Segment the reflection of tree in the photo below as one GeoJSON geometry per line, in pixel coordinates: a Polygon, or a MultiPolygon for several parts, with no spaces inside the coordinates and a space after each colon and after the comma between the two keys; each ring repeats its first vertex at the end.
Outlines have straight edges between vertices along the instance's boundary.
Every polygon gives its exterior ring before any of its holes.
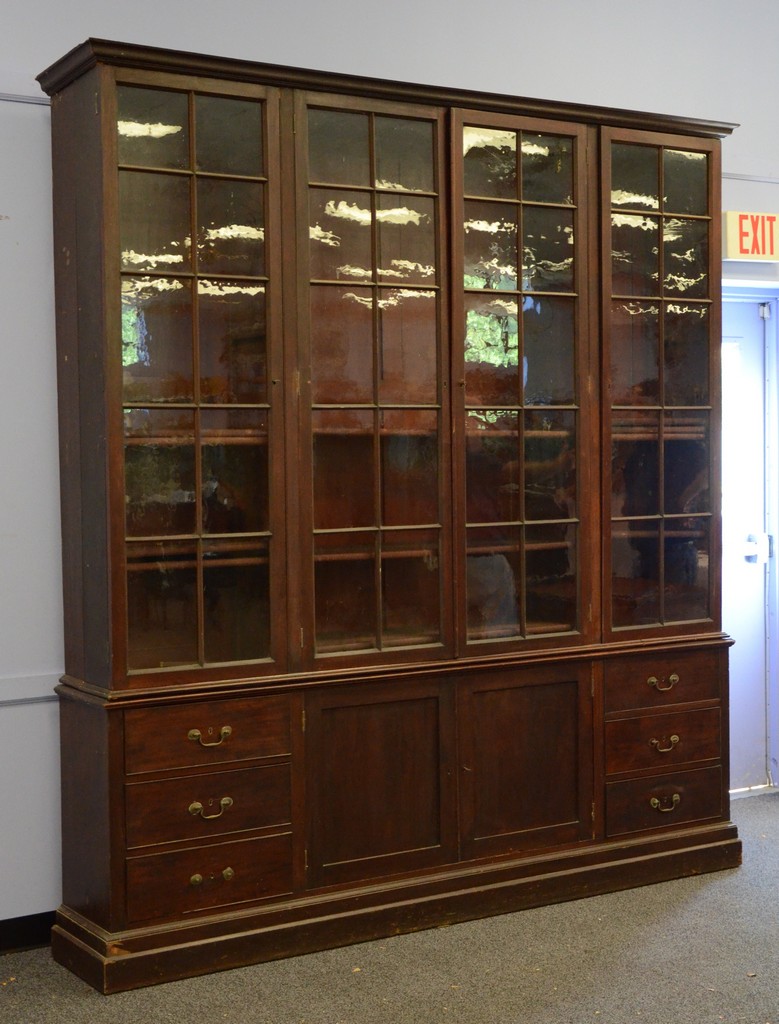
{"type": "Polygon", "coordinates": [[[518,334],[516,304],[511,302],[483,305],[476,309],[468,310],[466,316],[466,361],[485,363],[495,366],[504,367],[518,366],[518,334]]]}

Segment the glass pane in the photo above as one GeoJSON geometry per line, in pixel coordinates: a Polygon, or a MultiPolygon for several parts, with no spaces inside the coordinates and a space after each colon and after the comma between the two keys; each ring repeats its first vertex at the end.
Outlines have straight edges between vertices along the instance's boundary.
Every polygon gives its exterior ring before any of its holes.
{"type": "Polygon", "coordinates": [[[518,280],[518,250],[517,207],[504,204],[471,202],[465,203],[464,242],[464,287],[469,288],[492,289],[516,289],[518,280]]]}
{"type": "Polygon", "coordinates": [[[709,306],[673,303],[667,306],[665,318],[664,371],[665,405],[707,405],[709,401],[709,306]]]}
{"type": "Polygon", "coordinates": [[[574,291],[574,248],[573,213],[569,211],[530,207],[523,207],[523,257],[522,276],[524,289],[534,291],[574,291]]]}
{"type": "Polygon", "coordinates": [[[117,87],[117,156],[119,164],[162,168],[183,169],[189,166],[188,98],[186,93],[121,86],[117,87]]]}
{"type": "Polygon", "coordinates": [[[203,402],[234,403],[255,403],[267,401],[267,335],[265,286],[231,281],[212,281],[201,279],[198,284],[201,396],[203,402]]]}
{"type": "Polygon", "coordinates": [[[438,400],[438,310],[436,293],[428,291],[382,290],[379,300],[380,346],[379,369],[379,397],[382,402],[424,403],[433,404],[438,400]]]}
{"type": "Polygon", "coordinates": [[[613,626],[617,628],[650,624],[660,622],[660,596],[659,579],[660,555],[659,524],[644,519],[614,524],[612,539],[612,612],[613,626]]]}
{"type": "Polygon", "coordinates": [[[269,502],[268,486],[267,414],[263,411],[242,409],[203,410],[201,415],[203,532],[214,534],[267,531],[269,502]]]}
{"type": "Polygon", "coordinates": [[[377,525],[374,507],[374,415],[372,411],[352,410],[327,411],[317,410],[312,414],[314,467],[314,527],[322,529],[372,526],[377,525]]]}
{"type": "Polygon", "coordinates": [[[373,649],[377,647],[375,547],[375,532],[361,534],[326,534],[315,537],[315,609],[316,649],[318,654],[342,651],[373,649]]]}
{"type": "Polygon", "coordinates": [[[659,404],[659,306],[648,302],[616,302],[612,305],[611,324],[611,399],[613,404],[624,405],[659,404]]]}
{"type": "Polygon", "coordinates": [[[526,528],[526,630],[528,634],[554,633],[577,629],[577,582],[576,527],[572,524],[558,524],[551,526],[536,526],[526,528]]]}
{"type": "Polygon", "coordinates": [[[433,124],[429,122],[377,116],[375,120],[376,178],[375,184],[377,188],[411,191],[435,191],[433,137],[433,124]]]}
{"type": "Polygon", "coordinates": [[[687,297],[705,298],[708,293],[708,221],[667,219],[664,224],[664,287],[666,292],[687,297]]]}
{"type": "Polygon", "coordinates": [[[708,414],[695,412],[666,413],[664,428],[665,435],[664,450],[664,485],[665,513],[695,513],[708,512],[712,509],[709,488],[709,463],[708,414]]]}
{"type": "Polygon", "coordinates": [[[659,439],[659,413],[634,410],[621,410],[613,414],[612,437],[612,514],[616,516],[654,515],[660,513],[659,476],[660,446],[659,439]]]}
{"type": "Polygon", "coordinates": [[[436,233],[435,200],[416,196],[379,195],[376,217],[378,224],[379,279],[389,283],[429,285],[436,282],[436,233]]]}
{"type": "Polygon", "coordinates": [[[158,401],[181,402],[192,401],[194,395],[192,321],[192,296],[189,282],[168,278],[122,278],[122,337],[123,397],[125,402],[153,402],[158,401]]]}
{"type": "Polygon", "coordinates": [[[128,536],[151,536],[194,533],[196,527],[194,427],[194,412],[185,410],[133,409],[125,412],[125,471],[126,529],[128,536]]]}
{"type": "Polygon", "coordinates": [[[194,544],[160,544],[128,545],[128,666],[131,670],[161,668],[198,663],[197,622],[197,588],[196,555],[194,544]]]}
{"type": "Polygon", "coordinates": [[[463,130],[463,146],[464,192],[468,195],[502,198],[517,198],[517,136],[515,132],[466,125],[463,130]]]}
{"type": "Polygon", "coordinates": [[[575,475],[576,457],[576,415],[573,411],[538,410],[525,413],[524,447],[525,451],[525,519],[540,520],[571,518],[576,515],[576,479],[575,475]]]}
{"type": "Polygon", "coordinates": [[[523,305],[524,365],[523,371],[525,404],[571,404],[575,402],[576,391],[575,376],[575,300],[534,296],[525,298],[523,305]]]}
{"type": "Polygon", "coordinates": [[[658,148],[650,146],[614,143],[612,147],[612,177],[611,206],[619,208],[658,210],[659,204],[658,148]]]}
{"type": "Polygon", "coordinates": [[[708,155],[704,153],[676,150],[664,150],[664,209],[669,212],[681,214],[693,214],[706,215],[708,211],[708,155]]]}
{"type": "Polygon", "coordinates": [[[190,269],[190,196],[188,179],[169,175],[124,171],[119,171],[120,243],[123,270],[140,271],[154,270],[185,271],[190,269]]]}
{"type": "Polygon", "coordinates": [[[196,132],[196,168],[202,171],[251,176],[260,176],[263,171],[263,148],[262,109],[260,103],[251,100],[199,95],[195,100],[196,132]]]}
{"type": "Polygon", "coordinates": [[[440,519],[439,503],[438,448],[438,412],[430,410],[386,410],[381,413],[382,505],[382,521],[384,525],[395,526],[438,523],[440,519]]]}
{"type": "Polygon", "coordinates": [[[518,596],[521,576],[518,527],[494,527],[486,530],[470,528],[467,533],[466,588],[467,610],[467,637],[469,641],[518,636],[520,631],[518,596]]]}
{"type": "Polygon", "coordinates": [[[222,274],[259,276],[265,273],[265,238],[263,186],[259,183],[224,180],[214,180],[199,178],[198,183],[198,271],[222,274]]]}
{"type": "Polygon", "coordinates": [[[468,413],[466,424],[466,519],[472,523],[492,523],[514,521],[520,518],[520,476],[518,414],[514,411],[479,410],[468,413]]]}
{"type": "Polygon", "coordinates": [[[622,214],[612,214],[612,293],[616,295],[659,295],[659,221],[655,218],[622,214]]]}
{"type": "Polygon", "coordinates": [[[666,519],[664,546],[665,592],[665,621],[676,621],[705,618],[711,616],[708,602],[709,586],[709,520],[705,518],[696,518],[666,519]]]}
{"type": "Polygon", "coordinates": [[[465,375],[466,403],[470,405],[487,404],[518,404],[520,393],[518,361],[519,357],[517,315],[517,300],[513,297],[492,297],[465,294],[466,333],[465,338],[465,375]]]}
{"type": "Polygon", "coordinates": [[[310,275],[312,279],[349,281],[358,284],[373,280],[372,233],[373,215],[370,196],[365,193],[312,189],[310,193],[310,275]]]}
{"type": "Polygon", "coordinates": [[[571,204],[574,200],[573,193],[573,138],[539,134],[523,133],[521,144],[522,184],[522,197],[524,201],[530,201],[571,204]]]}
{"type": "Polygon", "coordinates": [[[204,551],[203,585],[204,589],[204,637],[206,662],[224,662],[242,660],[255,660],[270,657],[270,615],[268,549],[266,544],[251,541],[209,545],[204,551]]]}
{"type": "Polygon", "coordinates": [[[311,344],[313,401],[317,403],[372,402],[374,394],[373,368],[374,364],[374,299],[372,290],[327,286],[311,286],[311,344]]]}
{"type": "Polygon", "coordinates": [[[357,185],[366,186],[370,184],[369,119],[367,114],[310,108],[308,113],[309,123],[309,181],[345,185],[357,185]]]}
{"type": "Polygon", "coordinates": [[[440,610],[440,572],[439,535],[437,531],[392,531],[382,536],[382,647],[405,646],[441,642],[440,610]]]}

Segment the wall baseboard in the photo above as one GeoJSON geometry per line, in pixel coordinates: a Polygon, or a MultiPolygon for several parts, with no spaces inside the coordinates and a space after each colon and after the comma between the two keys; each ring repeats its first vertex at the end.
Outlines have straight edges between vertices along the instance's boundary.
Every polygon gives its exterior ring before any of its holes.
{"type": "Polygon", "coordinates": [[[37,914],[0,921],[0,954],[50,945],[51,939],[51,929],[55,920],[55,911],[37,914]]]}

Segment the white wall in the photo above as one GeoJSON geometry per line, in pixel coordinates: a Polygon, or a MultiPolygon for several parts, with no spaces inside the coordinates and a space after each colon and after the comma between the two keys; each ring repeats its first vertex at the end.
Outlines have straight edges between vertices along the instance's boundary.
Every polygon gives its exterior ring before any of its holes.
{"type": "Polygon", "coordinates": [[[779,32],[779,4],[774,0],[548,0],[493,0],[486,5],[470,0],[289,0],[133,0],[132,4],[106,0],[27,0],[0,35],[0,439],[0,920],[52,910],[59,902],[56,704],[50,694],[62,665],[48,112],[40,103],[18,101],[19,96],[42,99],[34,75],[89,36],[332,71],[736,122],[742,125],[724,145],[724,207],[779,212],[779,137],[774,109],[779,89],[779,66],[773,57],[779,32]]]}

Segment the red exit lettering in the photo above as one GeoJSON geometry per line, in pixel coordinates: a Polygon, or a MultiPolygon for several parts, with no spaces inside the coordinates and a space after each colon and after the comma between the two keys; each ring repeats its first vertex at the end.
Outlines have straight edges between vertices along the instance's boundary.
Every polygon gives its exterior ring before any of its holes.
{"type": "Polygon", "coordinates": [[[738,231],[739,253],[746,256],[775,256],[775,224],[778,216],[774,215],[743,213],[738,216],[738,231]]]}

